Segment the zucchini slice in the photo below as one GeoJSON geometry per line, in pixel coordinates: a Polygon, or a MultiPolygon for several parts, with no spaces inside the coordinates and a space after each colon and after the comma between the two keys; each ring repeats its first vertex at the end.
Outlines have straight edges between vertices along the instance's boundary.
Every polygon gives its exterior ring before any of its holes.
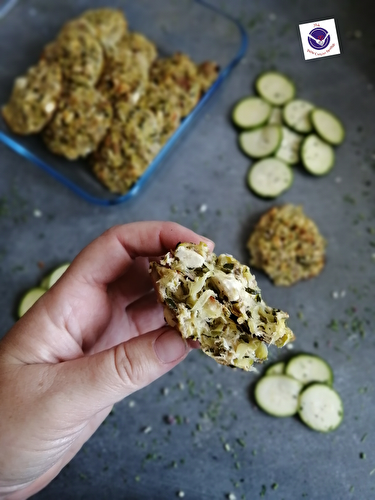
{"type": "Polygon", "coordinates": [[[326,110],[321,108],[316,108],[311,113],[311,120],[314,128],[319,136],[325,141],[333,145],[338,145],[343,142],[345,135],[345,131],[343,126],[339,119],[334,115],[330,112],[326,110]]]}
{"type": "Polygon", "coordinates": [[[234,107],[232,117],[233,121],[238,127],[246,129],[257,127],[266,123],[271,113],[272,108],[269,103],[268,103],[259,97],[247,97],[240,100],[234,107]]]}
{"type": "Polygon", "coordinates": [[[287,364],[285,368],[285,374],[286,374],[298,380],[305,385],[314,382],[318,382],[332,385],[333,381],[333,373],[331,368],[327,362],[321,358],[315,355],[304,354],[300,354],[293,357],[287,364]]]}
{"type": "Polygon", "coordinates": [[[262,158],[271,155],[278,147],[281,141],[281,128],[276,125],[267,125],[253,130],[241,132],[239,136],[239,143],[241,148],[244,153],[252,158],[262,158]]]}
{"type": "Polygon", "coordinates": [[[269,198],[274,198],[278,196],[290,187],[293,181],[293,176],[292,169],[286,163],[279,159],[271,157],[272,158],[266,158],[253,164],[248,173],[248,184],[251,190],[256,194],[262,197],[269,198]]]}
{"type": "Polygon", "coordinates": [[[312,111],[315,107],[313,104],[305,100],[296,99],[287,103],[282,112],[284,122],[292,129],[300,133],[308,133],[312,131],[312,122],[310,116],[312,111]]]}
{"type": "Polygon", "coordinates": [[[38,287],[37,288],[33,288],[29,290],[26,293],[21,300],[18,309],[18,317],[21,318],[37,301],[46,291],[45,289],[38,287]]]}
{"type": "Polygon", "coordinates": [[[264,376],[277,375],[279,375],[284,374],[285,368],[285,363],[283,362],[277,362],[273,364],[265,371],[265,372],[264,376]]]}
{"type": "Polygon", "coordinates": [[[64,273],[70,265],[71,264],[68,263],[61,265],[55,269],[43,279],[40,285],[40,287],[45,289],[46,290],[47,290],[53,286],[57,281],[64,273]]]}
{"type": "Polygon", "coordinates": [[[52,273],[49,273],[48,275],[44,277],[40,284],[40,287],[46,290],[48,290],[49,286],[49,284],[51,276],[52,273]]]}
{"type": "Polygon", "coordinates": [[[283,122],[282,119],[282,108],[278,107],[273,107],[269,116],[268,121],[267,123],[270,125],[279,125],[281,126],[283,122]]]}
{"type": "Polygon", "coordinates": [[[343,408],[343,404],[341,399],[337,392],[327,385],[319,383],[315,383],[304,389],[299,398],[298,411],[300,418],[307,426],[316,431],[323,432],[329,432],[338,428],[342,421],[344,412],[343,408]]]}
{"type": "Polygon", "coordinates": [[[255,88],[260,96],[274,106],[280,106],[285,104],[293,98],[295,94],[295,86],[289,78],[279,72],[273,71],[270,71],[260,74],[255,83],[255,88]]]}
{"type": "Polygon", "coordinates": [[[275,153],[275,157],[276,157],[291,165],[298,163],[300,159],[300,149],[303,139],[303,137],[295,132],[286,127],[282,126],[282,139],[279,147],[275,153]]]}
{"type": "Polygon", "coordinates": [[[306,137],[302,144],[301,151],[302,162],[306,170],[313,175],[323,175],[328,173],[333,167],[335,160],[335,154],[332,147],[315,134],[311,134],[306,137]]]}
{"type": "Polygon", "coordinates": [[[254,396],[259,407],[268,414],[278,417],[285,417],[292,416],[297,413],[299,405],[299,399],[298,397],[302,388],[302,383],[286,375],[269,375],[260,379],[256,384],[254,396]]]}

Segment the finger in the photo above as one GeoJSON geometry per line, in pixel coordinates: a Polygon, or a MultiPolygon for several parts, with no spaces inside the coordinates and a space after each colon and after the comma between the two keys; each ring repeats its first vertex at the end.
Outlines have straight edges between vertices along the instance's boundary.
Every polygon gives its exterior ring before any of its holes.
{"type": "Polygon", "coordinates": [[[123,307],[125,308],[130,304],[149,292],[153,289],[152,283],[149,272],[149,260],[144,257],[137,257],[133,263],[125,274],[111,285],[112,291],[121,298],[123,307]]]}
{"type": "Polygon", "coordinates": [[[128,306],[126,310],[129,320],[130,329],[132,336],[141,335],[147,332],[152,331],[165,326],[165,322],[163,310],[163,306],[157,301],[156,293],[152,292],[128,306]]]}
{"type": "Polygon", "coordinates": [[[199,341],[197,340],[190,340],[190,339],[187,341],[190,348],[195,349],[200,349],[201,347],[201,345],[199,341]]]}
{"type": "Polygon", "coordinates": [[[163,312],[163,306],[157,302],[155,293],[151,292],[137,301],[132,303],[126,310],[126,314],[122,314],[122,317],[114,318],[113,326],[108,327],[105,334],[91,342],[86,342],[84,352],[91,354],[103,351],[128,340],[132,338],[165,326],[165,322],[163,312]]]}
{"type": "Polygon", "coordinates": [[[186,342],[175,330],[168,327],[163,328],[132,339],[113,348],[99,353],[56,365],[56,375],[51,390],[55,393],[54,405],[60,407],[64,414],[69,414],[77,423],[81,422],[132,393],[151,383],[171,369],[186,357],[190,350],[186,342]]]}
{"type": "Polygon", "coordinates": [[[141,256],[145,257],[158,255],[162,255],[171,249],[175,249],[176,244],[182,241],[197,243],[204,241],[212,251],[214,246],[213,242],[176,223],[155,221],[153,222],[138,222],[114,227],[105,232],[84,249],[76,258],[63,277],[67,280],[71,276],[83,283],[105,286],[123,276],[135,258],[141,256]]]}

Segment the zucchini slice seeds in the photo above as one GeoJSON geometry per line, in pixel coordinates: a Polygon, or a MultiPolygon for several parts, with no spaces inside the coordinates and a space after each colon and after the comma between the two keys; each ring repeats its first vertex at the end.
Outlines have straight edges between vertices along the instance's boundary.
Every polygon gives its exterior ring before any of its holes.
{"type": "Polygon", "coordinates": [[[312,111],[315,107],[313,104],[305,100],[300,99],[296,99],[291,101],[286,104],[283,110],[283,119],[287,126],[299,133],[307,133],[311,132],[313,127],[310,116],[312,111]]]}
{"type": "Polygon", "coordinates": [[[268,414],[278,417],[285,417],[292,416],[297,413],[299,405],[299,395],[302,388],[302,383],[286,375],[270,375],[262,378],[257,383],[255,389],[255,399],[259,407],[268,414]]]}
{"type": "Polygon", "coordinates": [[[274,125],[268,125],[248,131],[241,132],[239,136],[239,143],[243,152],[250,157],[255,159],[265,157],[270,155],[276,151],[281,141],[282,134],[281,131],[281,127],[274,125]]]}
{"type": "Polygon", "coordinates": [[[275,157],[280,159],[291,165],[298,163],[300,159],[300,149],[303,138],[302,136],[293,131],[288,128],[283,126],[282,129],[282,139],[279,147],[275,153],[275,157]]]}
{"type": "Polygon", "coordinates": [[[310,134],[303,142],[301,149],[301,156],[303,165],[308,172],[314,175],[323,175],[328,173],[333,167],[335,160],[335,154],[332,147],[315,134],[310,134]]]}
{"type": "Polygon", "coordinates": [[[288,77],[278,72],[270,71],[261,74],[257,79],[255,83],[255,87],[259,95],[271,104],[275,106],[280,106],[285,104],[293,98],[295,94],[295,87],[292,81],[288,77]]]}
{"type": "Polygon", "coordinates": [[[327,385],[319,383],[315,383],[307,387],[301,394],[299,398],[298,412],[301,419],[307,426],[316,431],[323,432],[329,432],[334,430],[341,424],[344,412],[342,400],[336,391],[327,385]]]}
{"type": "Polygon", "coordinates": [[[300,354],[293,357],[287,364],[285,368],[285,373],[306,385],[312,382],[318,382],[332,385],[333,381],[333,373],[331,368],[327,362],[321,358],[315,355],[304,354],[300,354]]]}
{"type": "Polygon", "coordinates": [[[232,115],[233,122],[239,127],[242,128],[247,129],[260,126],[266,123],[271,113],[272,108],[269,103],[258,97],[248,97],[239,101],[235,106],[232,115]]]}
{"type": "Polygon", "coordinates": [[[253,164],[248,173],[248,185],[253,192],[262,197],[269,198],[273,198],[278,196],[290,187],[293,181],[293,176],[292,169],[286,163],[279,159],[271,157],[272,158],[266,158],[253,164]]]}

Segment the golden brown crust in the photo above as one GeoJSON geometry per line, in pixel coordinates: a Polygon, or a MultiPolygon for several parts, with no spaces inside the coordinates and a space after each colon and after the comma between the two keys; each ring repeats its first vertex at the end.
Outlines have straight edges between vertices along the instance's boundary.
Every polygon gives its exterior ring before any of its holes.
{"type": "Polygon", "coordinates": [[[98,90],[108,97],[113,102],[120,100],[125,100],[130,104],[135,105],[145,90],[148,76],[145,72],[143,68],[134,57],[133,53],[128,49],[122,51],[122,57],[109,58],[106,63],[102,77],[98,86],[98,90]]]}
{"type": "Polygon", "coordinates": [[[66,83],[86,86],[90,87],[95,86],[103,70],[104,64],[104,55],[103,50],[98,40],[87,31],[74,28],[72,25],[63,29],[57,39],[46,46],[42,54],[42,59],[46,60],[50,63],[57,63],[61,68],[66,83]]]}
{"type": "Polygon", "coordinates": [[[164,86],[149,83],[145,93],[138,103],[139,108],[152,110],[158,118],[161,124],[160,139],[161,144],[164,144],[178,127],[181,119],[181,111],[176,94],[170,92],[168,88],[164,86]]]}
{"type": "Polygon", "coordinates": [[[16,133],[26,135],[40,132],[50,120],[56,109],[58,100],[62,90],[62,74],[59,66],[53,63],[49,64],[44,61],[40,61],[37,65],[30,68],[25,75],[16,79],[13,88],[9,102],[3,107],[2,112],[4,118],[11,130],[16,133]]]}
{"type": "Polygon", "coordinates": [[[55,153],[64,156],[68,159],[72,160],[86,156],[95,150],[105,135],[110,125],[112,118],[112,109],[107,99],[96,90],[92,88],[78,87],[72,89],[63,97],[59,103],[57,111],[53,119],[44,131],[43,138],[48,148],[55,153]]]}
{"type": "Polygon", "coordinates": [[[130,48],[135,55],[140,54],[144,55],[149,68],[157,56],[157,50],[155,44],[142,34],[138,32],[130,32],[124,36],[124,41],[130,48]]]}
{"type": "Polygon", "coordinates": [[[182,117],[187,116],[196,105],[201,97],[202,91],[202,87],[199,78],[196,64],[185,54],[177,53],[170,57],[157,59],[151,67],[150,72],[150,80],[160,86],[167,88],[169,92],[177,97],[182,117]]]}
{"type": "Polygon", "coordinates": [[[148,110],[132,110],[128,116],[128,110],[125,103],[118,102],[115,109],[115,120],[99,148],[92,157],[92,163],[93,171],[97,178],[113,192],[120,193],[125,193],[134,183],[139,178],[160,149],[160,124],[155,114],[148,110]],[[123,117],[121,109],[125,105],[125,111],[123,117]]]}
{"type": "Polygon", "coordinates": [[[97,38],[97,33],[95,27],[87,20],[81,17],[82,18],[76,18],[69,21],[64,24],[58,34],[57,39],[61,38],[68,34],[72,36],[77,36],[83,33],[90,35],[92,37],[97,38]]]}
{"type": "Polygon", "coordinates": [[[92,9],[87,11],[82,14],[81,18],[89,22],[94,28],[96,36],[105,48],[115,46],[127,31],[127,21],[122,11],[118,9],[104,8],[92,9]]]}
{"type": "Polygon", "coordinates": [[[303,213],[302,207],[289,204],[279,207],[273,207],[261,217],[247,243],[251,256],[250,265],[263,270],[273,281],[276,286],[289,286],[301,280],[310,278],[319,274],[324,267],[326,242],[320,233],[315,223],[303,213]]]}
{"type": "Polygon", "coordinates": [[[129,104],[129,110],[134,106],[145,92],[149,76],[149,69],[152,62],[155,58],[157,54],[154,44],[145,37],[137,33],[128,33],[120,39],[118,43],[107,48],[106,53],[107,59],[102,77],[98,87],[112,102],[125,101],[129,104]]]}
{"type": "Polygon", "coordinates": [[[219,66],[214,62],[210,61],[206,61],[198,65],[198,74],[201,85],[203,92],[206,92],[211,86],[217,78],[219,73],[219,66]]]}

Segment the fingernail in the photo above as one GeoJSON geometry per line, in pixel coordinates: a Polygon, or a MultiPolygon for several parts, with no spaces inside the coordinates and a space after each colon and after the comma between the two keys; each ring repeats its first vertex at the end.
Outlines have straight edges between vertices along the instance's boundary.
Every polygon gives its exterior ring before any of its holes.
{"type": "Polygon", "coordinates": [[[197,340],[188,340],[187,342],[188,346],[192,349],[200,349],[201,347],[201,345],[199,341],[197,340]]]}
{"type": "Polygon", "coordinates": [[[154,350],[157,356],[162,363],[169,363],[175,361],[179,359],[185,355],[188,349],[187,344],[180,334],[174,330],[168,330],[161,334],[156,340],[154,344],[154,350]]]}
{"type": "Polygon", "coordinates": [[[208,238],[201,235],[199,235],[201,239],[201,241],[202,241],[209,244],[209,245],[211,244],[213,246],[216,244],[211,240],[208,238]]]}

